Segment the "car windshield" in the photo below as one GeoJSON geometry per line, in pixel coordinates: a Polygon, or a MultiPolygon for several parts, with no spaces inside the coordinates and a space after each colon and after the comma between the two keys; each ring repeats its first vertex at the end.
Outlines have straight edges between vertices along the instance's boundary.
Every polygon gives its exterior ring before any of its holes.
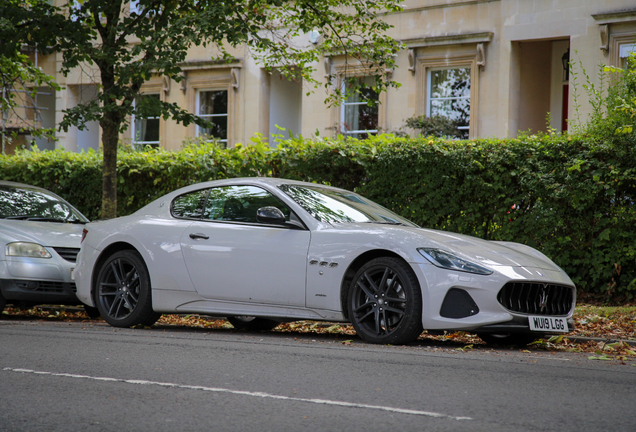
{"type": "Polygon", "coordinates": [[[332,223],[375,223],[412,226],[416,227],[417,225],[381,206],[357,194],[347,191],[330,189],[318,186],[310,186],[285,184],[278,187],[313,216],[320,221],[332,223]]]}
{"type": "Polygon", "coordinates": [[[85,223],[90,222],[85,217],[66,202],[55,196],[39,189],[4,185],[0,185],[0,219],[7,219],[37,221],[65,222],[74,223],[85,223]]]}

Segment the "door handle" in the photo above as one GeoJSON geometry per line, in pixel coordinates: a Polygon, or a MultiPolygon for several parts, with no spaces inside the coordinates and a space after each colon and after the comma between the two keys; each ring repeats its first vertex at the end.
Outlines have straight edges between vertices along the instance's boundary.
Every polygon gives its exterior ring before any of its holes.
{"type": "Polygon", "coordinates": [[[202,233],[191,233],[190,232],[189,237],[194,240],[201,239],[209,239],[209,236],[206,235],[202,233]]]}

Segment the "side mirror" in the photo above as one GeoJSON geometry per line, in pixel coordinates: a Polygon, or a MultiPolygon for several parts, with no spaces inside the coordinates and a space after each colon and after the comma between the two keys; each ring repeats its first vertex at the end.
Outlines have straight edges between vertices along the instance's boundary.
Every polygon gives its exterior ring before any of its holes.
{"type": "Polygon", "coordinates": [[[258,208],[256,217],[258,222],[264,223],[275,224],[285,224],[286,220],[284,215],[281,210],[275,207],[271,206],[258,208]]]}

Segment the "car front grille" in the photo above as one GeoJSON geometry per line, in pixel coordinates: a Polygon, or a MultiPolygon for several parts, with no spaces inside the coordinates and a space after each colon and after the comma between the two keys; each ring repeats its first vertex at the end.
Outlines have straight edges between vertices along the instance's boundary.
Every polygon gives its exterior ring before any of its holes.
{"type": "Polygon", "coordinates": [[[551,315],[556,316],[569,314],[573,307],[574,291],[572,287],[550,284],[523,282],[510,282],[501,289],[497,297],[498,300],[502,306],[510,311],[534,315],[551,315]]]}
{"type": "Polygon", "coordinates": [[[76,292],[76,288],[75,283],[70,283],[47,281],[34,281],[16,280],[15,282],[17,287],[26,290],[35,292],[50,293],[65,293],[65,286],[70,288],[73,292],[76,292]]]}
{"type": "Polygon", "coordinates": [[[63,258],[68,261],[71,262],[75,263],[76,262],[76,258],[80,250],[79,248],[72,248],[54,247],[53,249],[63,258]]]}

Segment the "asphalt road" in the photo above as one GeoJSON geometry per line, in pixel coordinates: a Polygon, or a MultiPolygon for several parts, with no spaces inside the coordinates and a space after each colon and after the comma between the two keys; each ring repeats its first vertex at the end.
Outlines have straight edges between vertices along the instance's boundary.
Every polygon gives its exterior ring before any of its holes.
{"type": "Polygon", "coordinates": [[[589,354],[554,353],[539,351],[524,353],[517,349],[483,349],[462,351],[425,342],[404,347],[367,345],[356,339],[350,344],[342,344],[346,337],[327,335],[291,335],[279,333],[244,333],[231,330],[206,330],[191,328],[114,329],[103,323],[0,321],[0,431],[383,431],[636,431],[636,366],[588,360],[589,354]]]}

